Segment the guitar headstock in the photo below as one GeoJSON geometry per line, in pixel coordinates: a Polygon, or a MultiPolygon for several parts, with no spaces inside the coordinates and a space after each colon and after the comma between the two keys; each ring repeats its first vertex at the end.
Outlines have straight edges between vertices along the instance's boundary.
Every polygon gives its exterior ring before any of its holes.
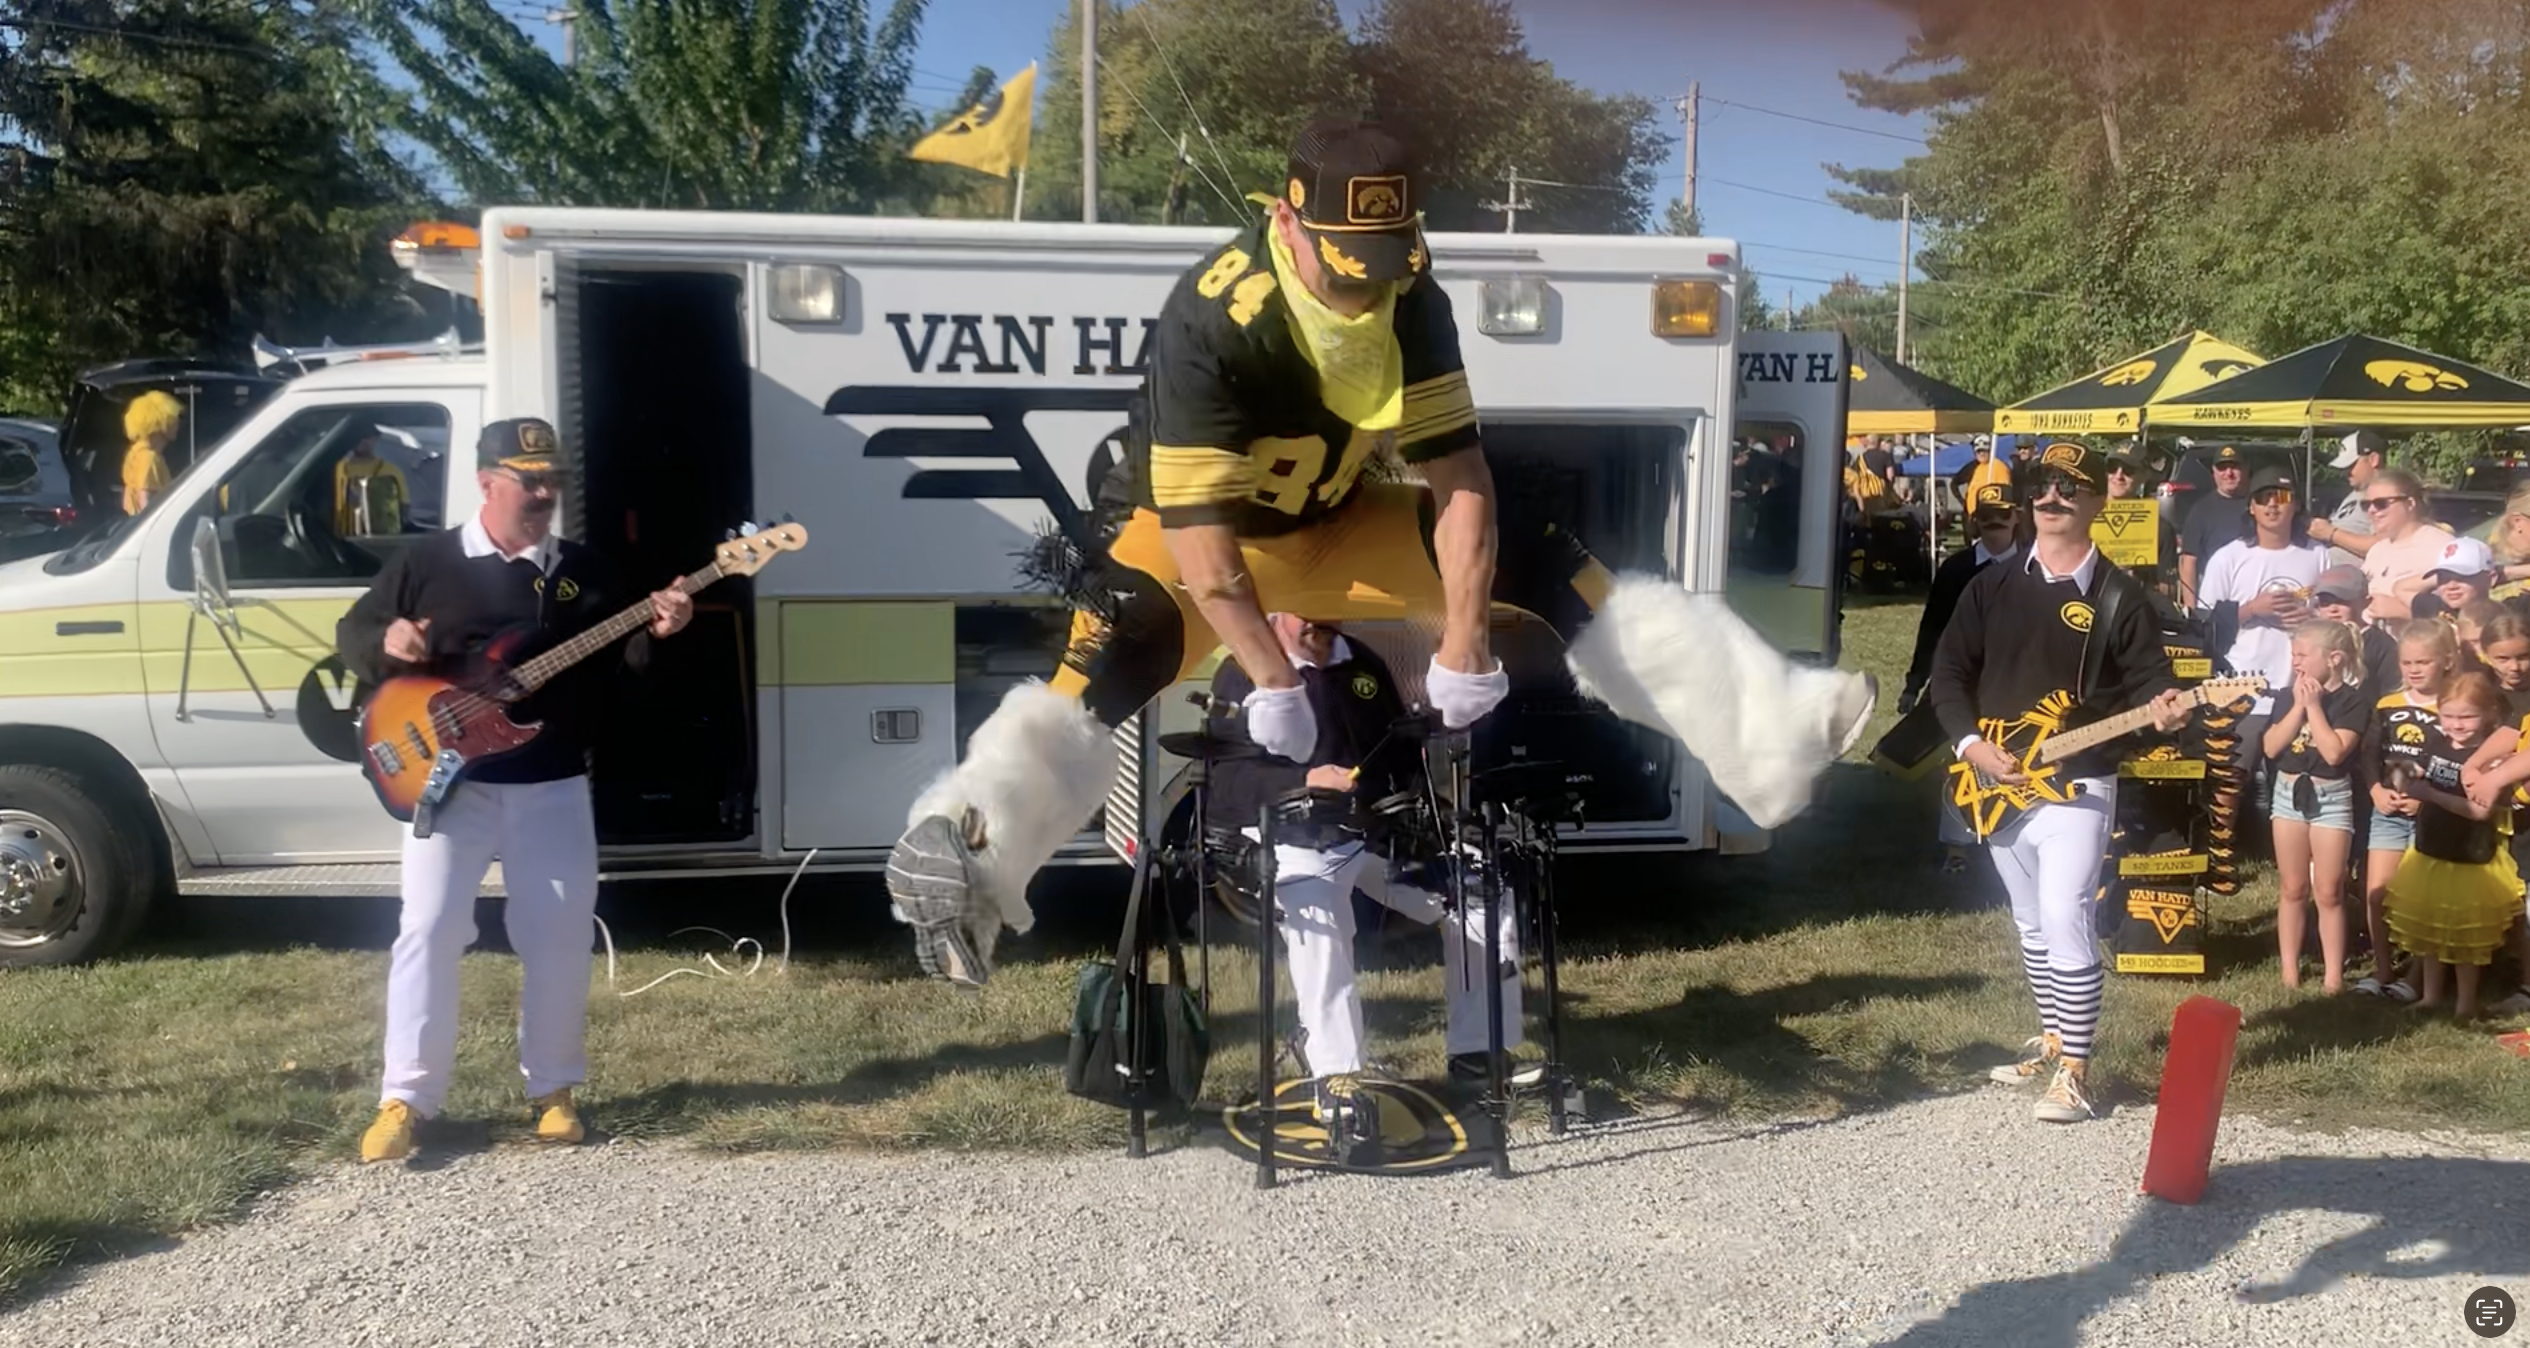
{"type": "Polygon", "coordinates": [[[2203,705],[2210,707],[2226,706],[2265,692],[2268,686],[2267,681],[2260,675],[2209,678],[2195,685],[2193,690],[2203,705]]]}
{"type": "Polygon", "coordinates": [[[715,558],[722,575],[753,576],[782,552],[793,552],[805,549],[808,537],[805,527],[794,521],[785,521],[779,524],[752,530],[742,535],[736,534],[715,548],[715,558]]]}

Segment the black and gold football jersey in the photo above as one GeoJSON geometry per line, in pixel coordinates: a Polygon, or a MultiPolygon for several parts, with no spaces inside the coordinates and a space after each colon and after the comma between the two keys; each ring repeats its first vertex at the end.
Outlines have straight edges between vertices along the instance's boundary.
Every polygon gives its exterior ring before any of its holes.
{"type": "Polygon", "coordinates": [[[1423,462],[1477,443],[1479,431],[1449,300],[1427,272],[1414,278],[1396,300],[1392,322],[1402,366],[1402,412],[1398,425],[1374,432],[1361,430],[1330,409],[1308,352],[1293,331],[1278,276],[1262,221],[1188,271],[1165,302],[1154,334],[1145,390],[1147,424],[1129,445],[1135,504],[1156,510],[1165,526],[1228,522],[1244,537],[1270,536],[1306,526],[1346,503],[1369,461],[1390,443],[1405,463],[1423,462]]]}

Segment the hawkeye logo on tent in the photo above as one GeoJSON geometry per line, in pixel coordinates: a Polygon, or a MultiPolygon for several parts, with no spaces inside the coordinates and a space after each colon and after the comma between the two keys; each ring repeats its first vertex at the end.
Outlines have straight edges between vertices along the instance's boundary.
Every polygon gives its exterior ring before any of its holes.
{"type": "Polygon", "coordinates": [[[2381,360],[2367,363],[2364,368],[2366,375],[2381,385],[2413,393],[2462,390],[2468,387],[2468,381],[2459,375],[2422,362],[2403,360],[2381,360]]]}
{"type": "Polygon", "coordinates": [[[2152,377],[2157,368],[2156,362],[2148,360],[2137,360],[2104,374],[2099,380],[2103,385],[2118,386],[2140,384],[2152,377]]]}
{"type": "Polygon", "coordinates": [[[2232,358],[2215,358],[2199,362],[2198,369],[2209,381],[2220,380],[2253,368],[2252,364],[2232,358]]]}

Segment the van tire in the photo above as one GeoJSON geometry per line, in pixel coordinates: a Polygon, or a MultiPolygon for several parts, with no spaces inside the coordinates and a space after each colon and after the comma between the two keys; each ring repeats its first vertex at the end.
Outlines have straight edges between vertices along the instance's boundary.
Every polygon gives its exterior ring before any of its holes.
{"type": "Polygon", "coordinates": [[[113,827],[109,802],[84,779],[53,767],[0,764],[0,866],[32,864],[34,857],[58,853],[68,864],[67,881],[76,891],[62,899],[78,907],[59,930],[44,922],[45,933],[10,929],[6,916],[0,919],[0,968],[60,966],[90,962],[119,950],[138,928],[149,907],[155,869],[149,839],[129,829],[113,827]]]}

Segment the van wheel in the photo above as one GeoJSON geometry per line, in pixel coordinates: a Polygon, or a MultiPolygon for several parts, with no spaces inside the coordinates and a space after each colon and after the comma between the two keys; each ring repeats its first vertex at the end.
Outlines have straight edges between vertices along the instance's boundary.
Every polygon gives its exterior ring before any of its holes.
{"type": "Polygon", "coordinates": [[[107,807],[84,781],[51,767],[0,766],[0,967],[31,967],[83,963],[111,953],[136,929],[147,905],[150,864],[147,842],[129,830],[113,828],[107,807]]]}

